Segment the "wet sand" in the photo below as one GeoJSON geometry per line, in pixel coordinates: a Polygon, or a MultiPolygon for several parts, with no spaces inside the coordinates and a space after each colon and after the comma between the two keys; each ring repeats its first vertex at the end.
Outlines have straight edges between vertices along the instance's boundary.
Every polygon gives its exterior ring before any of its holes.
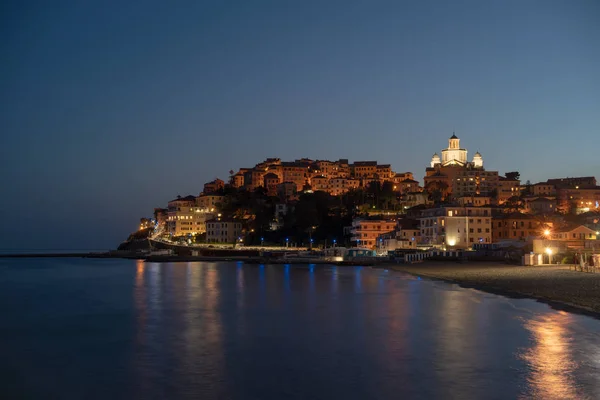
{"type": "Polygon", "coordinates": [[[552,266],[519,266],[490,263],[475,263],[461,264],[449,262],[435,262],[432,261],[418,264],[396,264],[387,268],[418,276],[442,280],[485,291],[510,296],[534,298],[547,303],[556,308],[582,312],[600,318],[600,273],[587,273],[570,270],[568,265],[552,266]]]}

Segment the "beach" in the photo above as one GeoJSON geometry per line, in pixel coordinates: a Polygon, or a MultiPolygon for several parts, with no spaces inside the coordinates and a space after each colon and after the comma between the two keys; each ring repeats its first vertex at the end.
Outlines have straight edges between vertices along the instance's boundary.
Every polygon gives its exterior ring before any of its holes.
{"type": "Polygon", "coordinates": [[[448,262],[438,262],[430,261],[418,264],[396,264],[388,268],[393,270],[405,272],[417,276],[431,278],[459,284],[464,287],[470,287],[481,290],[504,295],[534,298],[548,303],[556,308],[573,308],[577,311],[591,313],[600,318],[600,274],[587,273],[570,270],[568,265],[546,266],[518,266],[484,262],[463,264],[448,262]]]}

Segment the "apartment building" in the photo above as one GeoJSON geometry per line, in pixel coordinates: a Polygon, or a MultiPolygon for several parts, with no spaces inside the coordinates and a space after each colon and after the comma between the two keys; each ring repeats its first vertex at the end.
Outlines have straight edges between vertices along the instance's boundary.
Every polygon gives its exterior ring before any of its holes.
{"type": "Polygon", "coordinates": [[[469,248],[475,243],[492,243],[491,207],[486,207],[454,206],[448,205],[429,209],[422,210],[420,218],[421,236],[421,243],[428,245],[444,247],[456,249],[464,249],[469,248]]]}
{"type": "Polygon", "coordinates": [[[392,220],[375,220],[360,218],[352,220],[351,237],[351,241],[356,243],[356,247],[366,247],[374,249],[376,248],[377,240],[380,235],[394,231],[396,227],[396,221],[392,220]]]}
{"type": "Polygon", "coordinates": [[[497,185],[497,200],[498,204],[503,204],[511,197],[520,195],[520,180],[516,179],[510,179],[499,175],[497,185]]]}
{"type": "Polygon", "coordinates": [[[541,221],[535,216],[518,212],[511,213],[492,217],[492,234],[493,242],[497,242],[505,240],[525,240],[543,235],[544,231],[548,226],[541,221]]]}
{"type": "MultiPolygon", "coordinates": [[[[165,219],[166,232],[174,236],[194,235],[205,232],[205,221],[213,217],[214,213],[207,207],[201,207],[196,204],[196,197],[192,196],[180,197],[169,202],[166,212],[166,221],[165,219]]],[[[205,196],[208,197],[216,197],[214,196],[205,196]]]]}
{"type": "Polygon", "coordinates": [[[217,209],[220,202],[222,201],[223,197],[222,195],[210,194],[202,194],[195,198],[194,206],[209,212],[213,212],[217,209]]]}
{"type": "Polygon", "coordinates": [[[242,225],[240,221],[233,219],[217,218],[206,221],[206,241],[209,243],[236,243],[240,241],[242,233],[242,225]]]}
{"type": "Polygon", "coordinates": [[[473,169],[463,169],[458,171],[452,184],[452,193],[455,199],[456,198],[462,197],[475,194],[479,194],[489,196],[499,187],[499,180],[498,171],[488,171],[473,169]]]}
{"type": "Polygon", "coordinates": [[[301,162],[282,162],[283,177],[282,180],[284,182],[291,182],[295,184],[298,192],[302,191],[303,187],[307,181],[307,176],[308,168],[306,164],[301,162]]]}

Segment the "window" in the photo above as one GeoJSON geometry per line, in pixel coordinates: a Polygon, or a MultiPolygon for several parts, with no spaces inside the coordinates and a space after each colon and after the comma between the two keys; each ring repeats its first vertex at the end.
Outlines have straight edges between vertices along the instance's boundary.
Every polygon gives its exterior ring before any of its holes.
{"type": "Polygon", "coordinates": [[[486,228],[485,231],[486,233],[490,233],[490,229],[488,228],[486,228]]]}
{"type": "Polygon", "coordinates": [[[474,229],[472,228],[470,228],[469,231],[470,233],[474,233],[474,229]]]}
{"type": "Polygon", "coordinates": [[[480,229],[479,227],[477,230],[478,233],[481,233],[482,231],[481,227],[480,229]]]}

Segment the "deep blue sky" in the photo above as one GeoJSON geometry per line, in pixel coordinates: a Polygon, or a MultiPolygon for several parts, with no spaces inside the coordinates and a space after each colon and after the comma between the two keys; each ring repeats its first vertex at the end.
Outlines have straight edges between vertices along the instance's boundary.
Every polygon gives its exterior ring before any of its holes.
{"type": "Polygon", "coordinates": [[[376,160],[391,164],[396,171],[412,170],[420,181],[432,154],[445,146],[454,129],[471,155],[480,150],[487,168],[504,172],[519,169],[524,180],[538,181],[553,177],[600,174],[600,1],[415,1],[411,2],[339,1],[57,1],[5,1],[0,4],[1,55],[0,72],[1,174],[2,248],[113,248],[136,226],[139,219],[178,194],[199,193],[204,182],[218,176],[225,179],[230,169],[251,166],[267,157],[376,160]]]}

